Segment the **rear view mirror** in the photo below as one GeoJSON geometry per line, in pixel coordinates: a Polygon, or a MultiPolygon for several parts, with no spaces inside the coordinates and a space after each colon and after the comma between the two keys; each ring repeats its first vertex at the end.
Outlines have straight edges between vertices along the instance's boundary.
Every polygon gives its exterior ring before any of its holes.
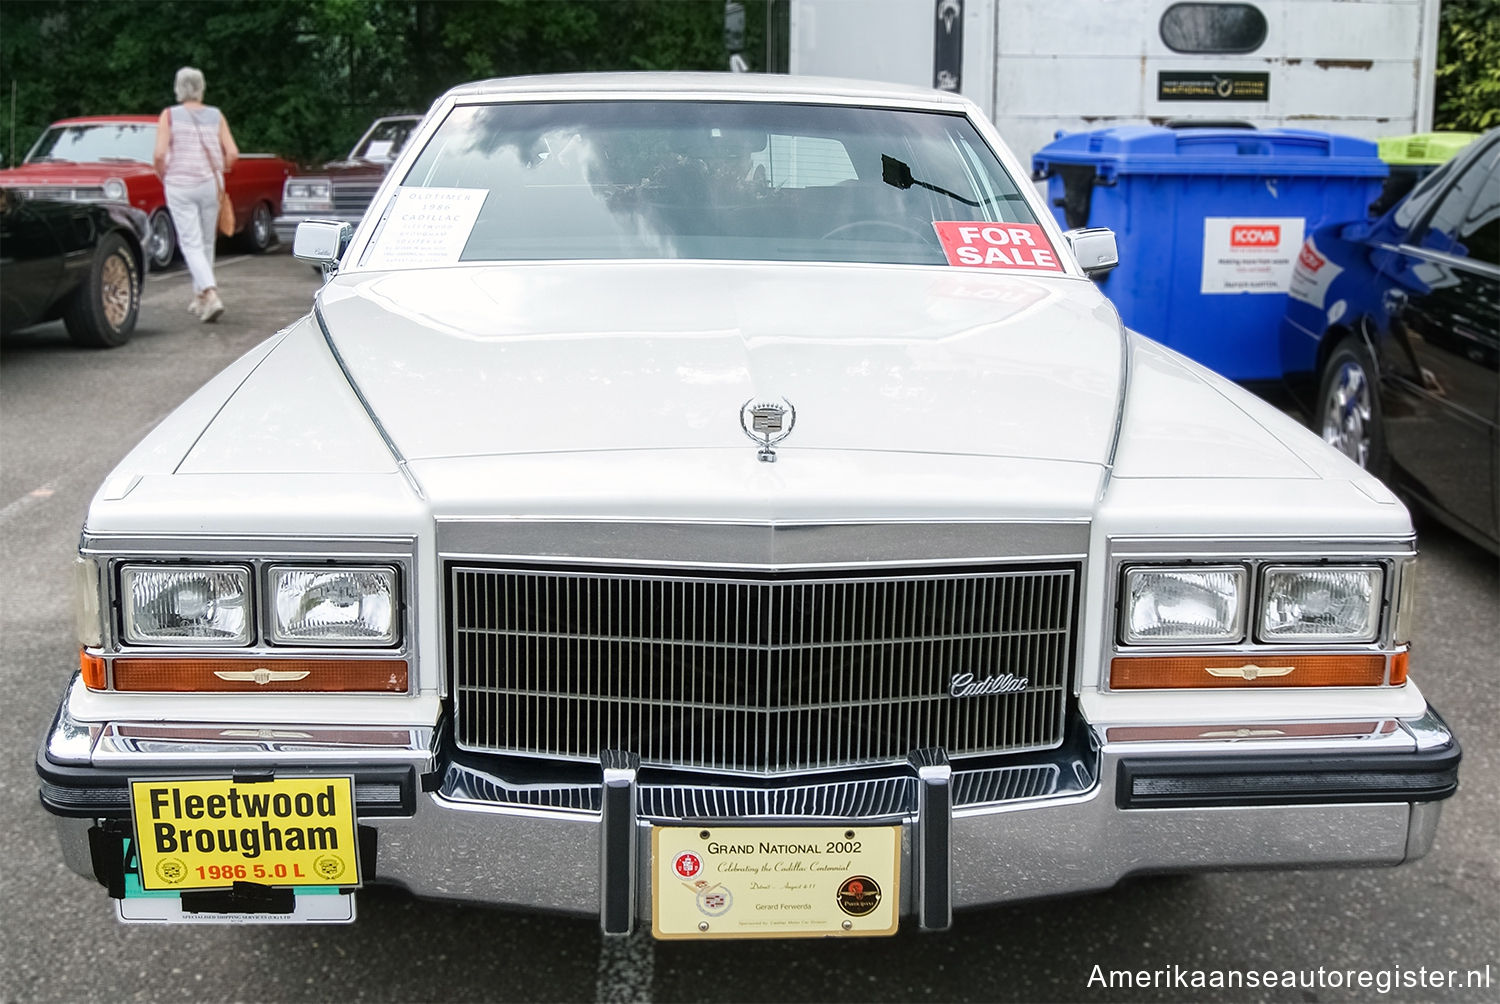
{"type": "Polygon", "coordinates": [[[883,154],[881,158],[882,168],[882,179],[885,184],[901,189],[910,189],[914,183],[914,178],[910,166],[904,162],[883,154]]]}
{"type": "Polygon", "coordinates": [[[1066,231],[1064,235],[1081,270],[1088,276],[1095,279],[1101,278],[1118,265],[1118,252],[1115,234],[1109,228],[1084,228],[1066,231]]]}
{"type": "Polygon", "coordinates": [[[307,220],[298,224],[293,242],[293,253],[296,258],[311,262],[321,267],[325,278],[332,275],[337,269],[337,265],[353,234],[353,226],[347,222],[326,220],[307,220]]]}

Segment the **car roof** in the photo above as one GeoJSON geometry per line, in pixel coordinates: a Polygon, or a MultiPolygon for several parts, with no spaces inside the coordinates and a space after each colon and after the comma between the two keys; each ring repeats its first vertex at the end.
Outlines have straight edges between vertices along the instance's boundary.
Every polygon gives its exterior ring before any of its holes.
{"type": "Polygon", "coordinates": [[[722,94],[728,97],[756,97],[770,95],[792,98],[854,98],[878,102],[906,103],[914,100],[952,104],[956,109],[968,103],[958,95],[928,88],[851,79],[777,74],[690,73],[635,72],[521,76],[478,81],[453,88],[447,93],[457,98],[533,92],[617,92],[623,94],[722,94]]]}
{"type": "Polygon", "coordinates": [[[66,125],[120,123],[155,124],[158,120],[158,115],[128,114],[84,116],[61,119],[52,123],[53,126],[66,125]]]}

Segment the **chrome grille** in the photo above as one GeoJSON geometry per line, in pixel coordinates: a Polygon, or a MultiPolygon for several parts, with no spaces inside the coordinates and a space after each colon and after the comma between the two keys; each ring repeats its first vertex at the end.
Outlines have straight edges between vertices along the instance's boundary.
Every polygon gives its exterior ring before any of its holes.
{"type": "Polygon", "coordinates": [[[370,204],[379,185],[379,181],[369,182],[352,182],[335,180],[332,186],[332,198],[333,208],[336,212],[361,216],[370,204]]]}
{"type": "MultiPolygon", "coordinates": [[[[641,782],[638,789],[639,815],[652,820],[726,819],[882,819],[916,813],[918,778],[907,773],[903,775],[763,787],[712,784],[691,776],[674,783],[641,782]]],[[[454,761],[446,769],[439,793],[446,799],[480,805],[502,805],[599,813],[602,800],[601,784],[580,782],[528,783],[514,782],[454,761]]],[[[1059,790],[1059,768],[1051,763],[955,771],[952,779],[955,808],[1050,796],[1059,790]]]]}
{"type": "Polygon", "coordinates": [[[596,760],[604,748],[632,751],[645,763],[764,773],[902,761],[915,748],[942,747],[950,756],[1047,748],[1060,742],[1072,647],[1077,568],[1071,565],[862,576],[824,575],[713,577],[671,572],[647,573],[486,567],[449,565],[450,654],[456,738],[462,749],[596,760]],[[1021,691],[950,697],[952,679],[967,672],[977,681],[1013,674],[1027,682],[1021,691]]]}

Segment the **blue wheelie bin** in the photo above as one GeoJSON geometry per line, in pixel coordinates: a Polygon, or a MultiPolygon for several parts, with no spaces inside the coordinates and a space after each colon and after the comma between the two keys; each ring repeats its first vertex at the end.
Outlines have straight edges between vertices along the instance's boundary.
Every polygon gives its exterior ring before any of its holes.
{"type": "Polygon", "coordinates": [[[1389,171],[1374,142],[1321,132],[1230,127],[1185,128],[1128,126],[1062,135],[1034,156],[1035,178],[1046,179],[1049,200],[1063,227],[1108,227],[1117,234],[1121,265],[1100,283],[1127,325],[1240,382],[1275,380],[1281,376],[1278,331],[1292,270],[1306,233],[1324,223],[1362,218],[1389,171]]]}

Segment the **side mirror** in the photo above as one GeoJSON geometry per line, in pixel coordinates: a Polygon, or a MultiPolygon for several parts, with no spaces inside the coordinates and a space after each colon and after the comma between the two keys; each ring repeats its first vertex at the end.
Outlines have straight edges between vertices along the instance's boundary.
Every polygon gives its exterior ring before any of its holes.
{"type": "Polygon", "coordinates": [[[295,234],[293,246],[293,256],[321,267],[325,280],[337,271],[338,263],[352,238],[354,227],[349,223],[341,221],[319,220],[307,220],[298,224],[295,234]]]}
{"type": "Polygon", "coordinates": [[[1115,234],[1109,228],[1083,228],[1066,231],[1064,235],[1081,270],[1092,279],[1100,279],[1118,265],[1118,252],[1115,234]]]}

